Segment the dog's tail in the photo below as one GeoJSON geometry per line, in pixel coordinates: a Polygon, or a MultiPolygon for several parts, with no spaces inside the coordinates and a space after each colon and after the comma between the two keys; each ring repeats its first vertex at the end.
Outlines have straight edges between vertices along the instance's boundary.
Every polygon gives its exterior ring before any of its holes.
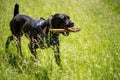
{"type": "Polygon", "coordinates": [[[18,13],[19,15],[19,6],[16,2],[14,10],[14,18],[18,13]]]}

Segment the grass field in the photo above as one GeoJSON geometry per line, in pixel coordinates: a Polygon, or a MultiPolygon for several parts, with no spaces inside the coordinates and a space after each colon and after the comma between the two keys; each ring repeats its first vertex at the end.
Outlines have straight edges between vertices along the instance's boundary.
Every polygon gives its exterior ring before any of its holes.
{"type": "Polygon", "coordinates": [[[120,0],[0,0],[0,80],[119,80],[120,78],[120,0]],[[33,62],[30,57],[31,55],[29,50],[27,46],[28,42],[28,41],[23,35],[22,40],[22,50],[25,57],[24,61],[20,57],[16,50],[16,47],[14,42],[11,43],[9,49],[9,57],[6,57],[7,53],[5,51],[5,43],[8,36],[11,35],[9,24],[10,21],[13,16],[14,4],[17,2],[20,6],[20,13],[28,15],[37,19],[40,17],[43,17],[47,19],[51,15],[57,13],[64,13],[68,14],[75,23],[75,27],[77,27],[81,28],[81,31],[77,33],[71,33],[70,36],[66,37],[62,35],[60,37],[61,41],[60,48],[63,68],[61,71],[59,68],[56,64],[54,58],[54,54],[52,50],[51,49],[43,50],[38,49],[37,52],[39,57],[39,61],[37,62],[33,62]]]}

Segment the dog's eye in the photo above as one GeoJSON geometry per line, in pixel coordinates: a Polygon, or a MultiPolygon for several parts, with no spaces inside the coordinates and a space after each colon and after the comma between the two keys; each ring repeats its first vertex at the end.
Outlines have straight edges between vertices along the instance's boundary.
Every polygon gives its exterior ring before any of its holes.
{"type": "Polygon", "coordinates": [[[67,18],[70,19],[69,15],[67,18]]]}

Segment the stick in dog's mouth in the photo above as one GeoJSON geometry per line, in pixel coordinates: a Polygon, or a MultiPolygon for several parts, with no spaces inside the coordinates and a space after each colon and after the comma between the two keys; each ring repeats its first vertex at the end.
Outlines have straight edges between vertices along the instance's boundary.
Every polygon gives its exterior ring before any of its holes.
{"type": "Polygon", "coordinates": [[[51,32],[79,32],[81,30],[78,28],[70,28],[66,29],[50,29],[51,32]]]}

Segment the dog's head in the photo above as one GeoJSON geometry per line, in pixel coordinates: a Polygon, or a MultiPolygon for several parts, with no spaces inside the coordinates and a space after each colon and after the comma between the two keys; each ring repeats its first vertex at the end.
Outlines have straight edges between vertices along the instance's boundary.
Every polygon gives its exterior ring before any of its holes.
{"type": "MultiPolygon", "coordinates": [[[[53,28],[56,29],[66,29],[67,30],[69,28],[74,27],[74,22],[71,21],[69,16],[65,14],[54,14],[56,15],[52,15],[52,18],[51,23],[53,28]]],[[[69,32],[62,32],[63,35],[68,36],[69,34],[69,32]]]]}

